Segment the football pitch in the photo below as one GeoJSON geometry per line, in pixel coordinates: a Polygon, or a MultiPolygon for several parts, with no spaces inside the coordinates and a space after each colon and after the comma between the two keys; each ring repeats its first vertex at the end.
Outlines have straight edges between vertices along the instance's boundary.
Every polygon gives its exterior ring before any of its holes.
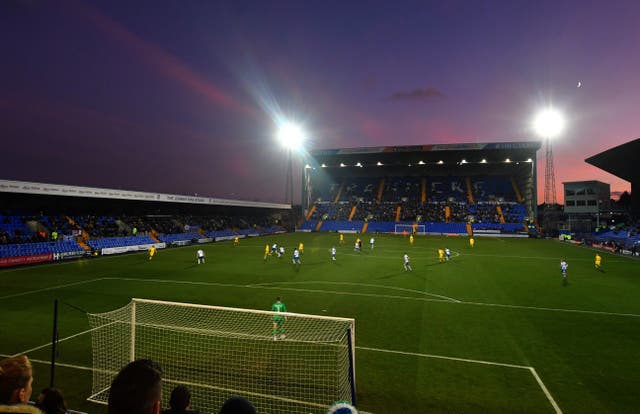
{"type": "Polygon", "coordinates": [[[375,250],[369,247],[370,234],[364,235],[362,253],[352,250],[356,235],[345,235],[345,244],[340,245],[337,234],[299,233],[241,240],[238,248],[229,242],[202,245],[208,263],[196,265],[196,246],[160,250],[151,262],[146,253],[117,256],[0,271],[0,355],[26,353],[35,362],[34,394],[48,385],[53,299],[59,298],[59,351],[56,384],[64,393],[69,407],[91,413],[106,413],[106,407],[85,401],[91,393],[91,336],[85,311],[97,314],[127,305],[132,297],[254,309],[269,310],[276,296],[281,296],[290,312],[354,318],[356,322],[356,384],[359,410],[376,413],[633,413],[640,407],[640,261],[603,252],[603,271],[594,270],[594,251],[549,240],[488,238],[476,237],[475,248],[471,248],[466,237],[417,236],[412,247],[403,236],[375,235],[375,250]],[[265,245],[275,243],[286,247],[285,257],[263,259],[265,245]],[[305,246],[300,267],[291,263],[293,247],[301,241],[305,246]],[[568,263],[568,286],[563,286],[558,264],[563,257],[568,263]],[[438,261],[437,248],[450,248],[453,258],[444,264],[438,261]],[[404,251],[411,257],[412,272],[403,271],[404,251]],[[330,247],[337,247],[337,262],[331,261],[330,247]]]}

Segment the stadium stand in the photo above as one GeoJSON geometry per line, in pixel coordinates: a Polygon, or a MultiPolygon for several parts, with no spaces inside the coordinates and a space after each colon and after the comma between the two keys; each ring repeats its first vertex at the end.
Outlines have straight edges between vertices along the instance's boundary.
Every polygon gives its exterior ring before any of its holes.
{"type": "Polygon", "coordinates": [[[467,223],[472,230],[516,233],[528,228],[525,224],[536,215],[537,207],[534,187],[535,179],[535,158],[540,142],[525,143],[467,144],[403,147],[366,148],[311,151],[316,168],[306,169],[307,216],[299,228],[304,231],[353,231],[363,226],[366,232],[395,232],[396,224],[411,223],[426,225],[427,232],[467,234],[467,223]]]}

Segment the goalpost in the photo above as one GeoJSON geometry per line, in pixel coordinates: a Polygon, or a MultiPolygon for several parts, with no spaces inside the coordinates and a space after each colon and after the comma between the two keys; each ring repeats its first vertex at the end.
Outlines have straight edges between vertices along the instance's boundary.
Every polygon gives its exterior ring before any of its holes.
{"type": "Polygon", "coordinates": [[[415,228],[415,234],[419,234],[424,235],[426,231],[426,226],[422,224],[395,224],[394,233],[397,234],[412,234],[415,228]]]}
{"type": "Polygon", "coordinates": [[[93,371],[92,395],[87,400],[103,404],[107,404],[110,385],[120,369],[135,359],[152,359],[163,367],[163,407],[167,406],[172,389],[178,385],[186,385],[192,393],[192,408],[203,413],[217,413],[225,400],[233,395],[243,396],[252,402],[258,412],[271,413],[324,413],[334,401],[345,400],[355,405],[355,319],[221,307],[133,298],[128,305],[110,312],[88,315],[92,331],[93,371]],[[273,339],[273,319],[275,315],[287,317],[284,323],[285,337],[273,339]]]}

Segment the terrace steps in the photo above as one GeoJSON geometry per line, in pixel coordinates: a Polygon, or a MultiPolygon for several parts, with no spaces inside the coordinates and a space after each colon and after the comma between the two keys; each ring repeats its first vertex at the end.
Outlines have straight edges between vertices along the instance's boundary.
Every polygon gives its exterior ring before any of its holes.
{"type": "Polygon", "coordinates": [[[503,224],[505,224],[505,219],[503,214],[502,209],[500,205],[497,205],[496,207],[496,211],[498,215],[500,223],[503,224]]]}
{"type": "Polygon", "coordinates": [[[343,190],[344,186],[344,182],[342,182],[334,200],[333,201],[334,204],[336,204],[339,202],[341,194],[343,190]]]}
{"type": "Polygon", "coordinates": [[[356,212],[357,208],[357,206],[355,205],[353,205],[350,213],[348,219],[348,221],[352,221],[353,218],[356,212]]]}
{"type": "Polygon", "coordinates": [[[380,203],[382,199],[383,191],[384,191],[385,179],[383,178],[381,178],[380,182],[376,199],[378,203],[380,203]]]}
{"type": "Polygon", "coordinates": [[[306,216],[306,220],[310,220],[317,207],[315,203],[308,212],[306,216]]]}
{"type": "Polygon", "coordinates": [[[522,203],[523,202],[523,198],[520,192],[514,177],[512,175],[511,179],[511,183],[518,202],[518,203],[522,203]]]}
{"type": "Polygon", "coordinates": [[[159,233],[154,229],[151,229],[150,233],[149,234],[150,238],[156,242],[156,243],[160,243],[160,241],[157,236],[158,236],[159,233]]]}
{"type": "Polygon", "coordinates": [[[467,196],[469,204],[474,204],[474,200],[472,190],[471,182],[470,177],[466,177],[467,196]]]}

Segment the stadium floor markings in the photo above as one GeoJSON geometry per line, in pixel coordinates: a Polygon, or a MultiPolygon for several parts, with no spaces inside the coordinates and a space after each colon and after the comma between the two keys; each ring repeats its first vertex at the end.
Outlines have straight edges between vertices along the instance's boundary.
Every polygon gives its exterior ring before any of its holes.
{"type": "Polygon", "coordinates": [[[96,281],[102,280],[104,278],[96,278],[75,282],[60,285],[56,285],[44,288],[33,290],[2,296],[0,296],[0,300],[5,299],[22,296],[45,291],[61,289],[62,288],[74,286],[84,284],[92,283],[96,281]]]}
{"type": "Polygon", "coordinates": [[[640,314],[573,309],[538,307],[528,306],[466,301],[455,301],[433,298],[415,297],[392,295],[372,294],[314,289],[306,289],[281,287],[261,286],[253,284],[231,284],[212,282],[187,281],[164,279],[146,279],[124,278],[114,278],[106,277],[95,280],[117,280],[143,282],[168,283],[199,285],[207,285],[225,287],[277,290],[284,290],[311,293],[317,293],[353,296],[360,296],[422,301],[448,303],[459,305],[465,305],[508,308],[517,309],[543,311],[588,314],[608,316],[631,317],[640,318],[640,314]]]}
{"type": "Polygon", "coordinates": [[[372,297],[404,300],[408,300],[449,303],[461,305],[466,305],[530,310],[556,312],[574,313],[596,315],[640,318],[640,314],[616,312],[611,312],[587,310],[559,308],[537,307],[529,306],[466,301],[453,299],[452,298],[446,299],[376,294],[336,291],[317,289],[307,289],[284,287],[279,287],[263,286],[260,284],[233,284],[213,282],[176,280],[164,279],[144,279],[112,277],[103,277],[83,281],[49,287],[0,297],[0,300],[15,297],[68,287],[82,284],[86,284],[108,280],[115,280],[145,283],[168,283],[223,287],[240,288],[295,291],[309,293],[335,294],[338,295],[372,297]]]}
{"type": "Polygon", "coordinates": [[[556,414],[562,414],[562,411],[534,368],[529,366],[496,362],[479,360],[445,356],[401,351],[357,346],[356,347],[357,350],[395,354],[418,357],[449,360],[468,363],[506,367],[508,368],[523,369],[529,371],[540,387],[554,410],[556,414]]]}
{"type": "Polygon", "coordinates": [[[281,285],[291,285],[314,284],[327,284],[336,285],[359,286],[371,287],[388,289],[393,290],[402,291],[437,297],[439,298],[448,300],[454,302],[460,302],[459,300],[449,297],[445,296],[417,290],[397,287],[381,285],[360,283],[344,282],[320,281],[306,281],[302,282],[274,282],[254,284],[249,286],[258,286],[281,285]]]}
{"type": "MultiPolygon", "coordinates": [[[[542,390],[557,414],[562,414],[562,411],[555,401],[553,397],[541,379],[534,367],[514,364],[455,357],[431,354],[409,352],[368,347],[356,346],[356,349],[366,351],[427,358],[438,359],[477,364],[496,366],[526,370],[530,372],[542,390]]],[[[93,372],[100,370],[90,367],[66,363],[56,362],[56,366],[93,372]]],[[[60,342],[66,340],[71,339],[90,332],[95,329],[90,329],[61,339],[60,342]]],[[[50,361],[35,359],[30,359],[33,363],[50,364],[50,361]]],[[[7,354],[0,354],[0,357],[6,358],[12,356],[7,354]]],[[[51,343],[44,345],[47,346],[51,345],[51,343]]],[[[40,349],[40,347],[33,349],[40,349]]]]}

